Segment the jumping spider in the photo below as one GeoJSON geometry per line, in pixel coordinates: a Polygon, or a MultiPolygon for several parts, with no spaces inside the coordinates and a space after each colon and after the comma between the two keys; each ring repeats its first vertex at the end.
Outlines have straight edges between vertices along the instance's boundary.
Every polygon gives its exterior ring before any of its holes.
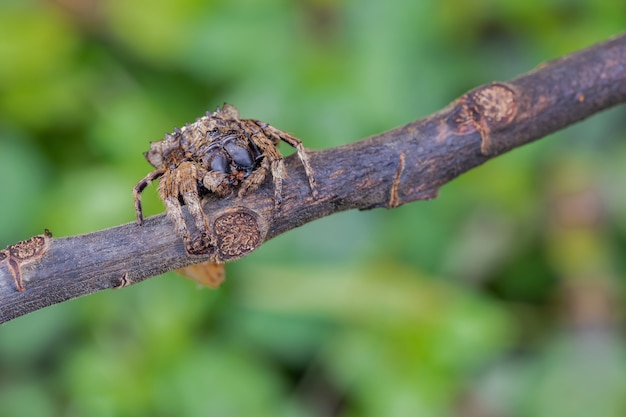
{"type": "Polygon", "coordinates": [[[272,174],[275,190],[275,209],[280,206],[284,171],[283,158],[277,148],[279,141],[284,141],[295,148],[306,173],[313,196],[317,196],[312,170],[301,141],[295,137],[261,121],[250,119],[240,119],[238,109],[225,103],[222,108],[206,115],[180,129],[176,128],[172,134],[166,134],[165,139],[151,143],[150,150],[144,154],[149,163],[157,168],[137,183],[133,190],[138,224],[143,222],[140,194],[152,181],[160,178],[158,192],[165,205],[167,213],[184,242],[187,253],[200,255],[206,254],[215,243],[209,232],[208,220],[201,206],[201,196],[209,191],[223,197],[238,187],[238,197],[257,188],[264,180],[268,171],[272,174]],[[199,234],[191,236],[183,217],[182,204],[187,206],[199,234]]]}

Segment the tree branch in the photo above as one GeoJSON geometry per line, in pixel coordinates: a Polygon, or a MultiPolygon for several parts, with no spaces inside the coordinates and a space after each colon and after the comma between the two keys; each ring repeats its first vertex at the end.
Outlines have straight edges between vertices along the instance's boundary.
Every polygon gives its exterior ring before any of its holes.
{"type": "MultiPolygon", "coordinates": [[[[244,256],[268,240],[312,220],[350,209],[392,208],[412,201],[435,198],[439,188],[459,175],[498,155],[547,135],[614,105],[626,101],[626,35],[622,35],[581,51],[541,65],[537,69],[508,82],[483,85],[463,95],[441,111],[401,127],[355,143],[331,149],[309,152],[320,195],[317,200],[312,197],[301,165],[295,156],[285,159],[289,178],[284,182],[283,203],[279,212],[274,216],[273,188],[270,180],[241,199],[208,197],[204,204],[213,231],[219,239],[211,260],[228,261],[244,256]]],[[[38,248],[37,257],[20,263],[9,256],[11,247],[0,253],[0,323],[47,306],[101,290],[136,283],[149,277],[208,259],[189,256],[166,216],[160,215],[147,219],[142,227],[132,223],[84,235],[47,239],[44,247],[38,248]],[[17,266],[24,279],[25,292],[17,292],[10,267],[17,266]]],[[[129,189],[129,205],[133,201],[129,189]]]]}

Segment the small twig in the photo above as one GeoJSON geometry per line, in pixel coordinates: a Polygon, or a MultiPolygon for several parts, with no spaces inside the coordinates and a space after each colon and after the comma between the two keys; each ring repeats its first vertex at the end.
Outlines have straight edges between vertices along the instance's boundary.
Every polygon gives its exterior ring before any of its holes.
{"type": "MultiPolygon", "coordinates": [[[[282,210],[273,218],[274,196],[271,181],[267,181],[256,191],[242,198],[207,198],[204,208],[211,219],[211,225],[219,240],[219,257],[227,261],[246,255],[267,240],[312,220],[345,210],[396,206],[417,200],[435,198],[439,188],[459,175],[498,155],[540,138],[626,100],[626,34],[557,60],[543,64],[539,68],[509,82],[483,85],[465,94],[437,113],[404,126],[346,146],[309,153],[317,182],[319,198],[312,198],[301,164],[293,157],[287,158],[285,167],[290,177],[284,182],[282,210]]],[[[49,240],[46,253],[33,262],[19,266],[25,290],[18,293],[5,257],[0,257],[0,323],[44,307],[104,289],[123,287],[156,275],[204,260],[188,256],[167,217],[160,215],[146,220],[143,226],[132,223],[84,235],[49,240]]],[[[129,205],[133,201],[129,189],[129,205]]]]}

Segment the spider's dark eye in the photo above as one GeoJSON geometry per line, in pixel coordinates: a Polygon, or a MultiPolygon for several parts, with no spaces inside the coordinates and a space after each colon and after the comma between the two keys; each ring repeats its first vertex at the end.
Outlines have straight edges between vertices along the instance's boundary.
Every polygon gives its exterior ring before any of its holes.
{"type": "Polygon", "coordinates": [[[230,172],[228,165],[228,161],[225,155],[221,154],[217,154],[212,160],[210,165],[212,170],[218,172],[222,173],[227,174],[230,172]]]}
{"type": "Polygon", "coordinates": [[[228,153],[237,167],[240,169],[250,170],[254,167],[254,163],[252,157],[247,149],[231,142],[229,142],[224,145],[225,149],[228,153]]]}
{"type": "Polygon", "coordinates": [[[219,136],[219,131],[217,127],[216,127],[206,133],[211,137],[214,138],[218,136],[219,136]]]}

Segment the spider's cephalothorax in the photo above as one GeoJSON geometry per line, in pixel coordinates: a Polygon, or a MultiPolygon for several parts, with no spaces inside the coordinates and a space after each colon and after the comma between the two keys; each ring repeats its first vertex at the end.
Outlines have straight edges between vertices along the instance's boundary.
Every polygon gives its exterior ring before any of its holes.
{"type": "Polygon", "coordinates": [[[184,242],[187,252],[191,254],[206,254],[214,244],[210,235],[207,218],[202,210],[200,198],[204,192],[211,192],[223,197],[238,188],[238,197],[258,187],[264,180],[268,171],[272,173],[275,189],[275,208],[281,204],[282,181],[284,177],[283,158],[277,148],[279,141],[283,140],[295,148],[305,170],[313,196],[317,195],[312,171],[307,156],[300,140],[265,123],[251,119],[240,119],[237,109],[230,105],[226,105],[186,126],[166,135],[164,140],[151,143],[150,149],[145,155],[147,159],[156,169],[140,181],[134,188],[135,207],[139,224],[143,223],[140,194],[154,180],[160,178],[158,192],[166,207],[166,211],[184,242]],[[194,221],[199,235],[191,236],[184,220],[181,205],[186,205],[194,221]]]}

